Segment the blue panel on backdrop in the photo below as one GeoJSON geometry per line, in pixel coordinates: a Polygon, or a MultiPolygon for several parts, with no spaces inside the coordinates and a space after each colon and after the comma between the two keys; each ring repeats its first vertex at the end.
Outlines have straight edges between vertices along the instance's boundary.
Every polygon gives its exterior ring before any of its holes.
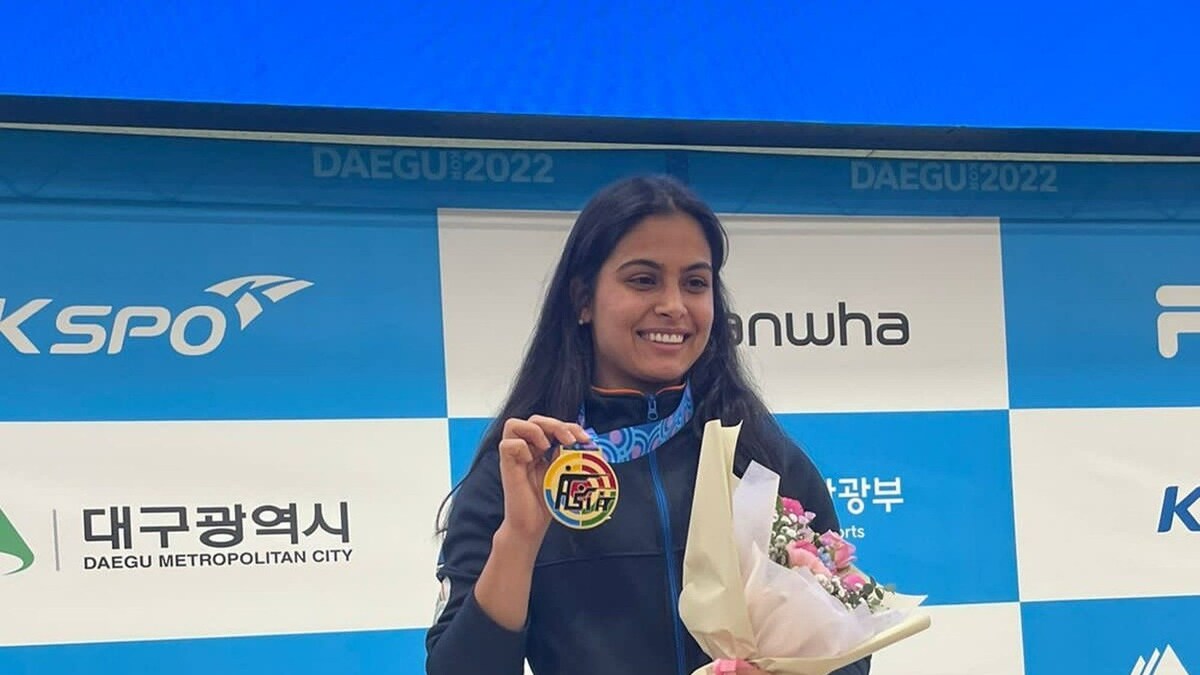
{"type": "Polygon", "coordinates": [[[858,548],[861,567],[885,582],[895,582],[900,592],[928,595],[930,605],[1016,601],[1018,597],[1007,411],[975,411],[971,412],[794,414],[780,415],[784,428],[809,454],[830,483],[841,524],[858,548]]]}
{"type": "Polygon", "coordinates": [[[1200,24],[1200,8],[1189,0],[1164,1],[1136,9],[1119,2],[1060,3],[1014,0],[998,5],[950,0],[873,4],[866,13],[857,3],[693,3],[685,12],[668,0],[590,3],[380,3],[340,6],[337,12],[298,10],[294,2],[260,2],[223,8],[213,4],[142,2],[123,2],[118,12],[81,12],[75,3],[6,3],[0,21],[0,93],[417,110],[918,125],[1200,130],[1200,90],[1195,85],[1194,25],[1200,24]]]}
{"type": "Polygon", "coordinates": [[[1150,598],[1024,603],[1021,608],[1025,653],[1025,672],[1029,675],[1055,675],[1063,673],[1132,673],[1144,675],[1159,673],[1175,675],[1200,671],[1200,632],[1197,628],[1197,618],[1200,614],[1200,596],[1174,598],[1150,598]],[[1136,667],[1140,658],[1143,662],[1142,667],[1136,667]],[[1175,660],[1167,654],[1168,646],[1175,660]]]}
{"type": "Polygon", "coordinates": [[[146,641],[20,647],[0,647],[0,671],[6,675],[41,675],[49,673],[70,673],[74,675],[158,675],[167,672],[177,675],[210,675],[214,673],[288,673],[292,675],[324,675],[334,672],[344,675],[375,675],[386,672],[409,673],[424,672],[426,630],[422,629],[389,631],[374,631],[254,637],[146,641]]]}
{"type": "Polygon", "coordinates": [[[0,418],[10,420],[240,419],[359,417],[438,417],[446,414],[436,230],[432,217],[356,218],[353,214],[292,216],[285,213],[127,207],[89,213],[85,206],[6,214],[5,264],[0,267],[0,418]]]}
{"type": "Polygon", "coordinates": [[[451,482],[456,485],[466,474],[479,448],[482,437],[491,422],[491,418],[452,418],[448,420],[449,431],[451,482]]]}
{"type": "Polygon", "coordinates": [[[1200,405],[1200,275],[1200,229],[1191,224],[1080,224],[1067,227],[1046,223],[1006,223],[1002,228],[1003,260],[1011,403],[1013,407],[1131,407],[1200,405]]]}

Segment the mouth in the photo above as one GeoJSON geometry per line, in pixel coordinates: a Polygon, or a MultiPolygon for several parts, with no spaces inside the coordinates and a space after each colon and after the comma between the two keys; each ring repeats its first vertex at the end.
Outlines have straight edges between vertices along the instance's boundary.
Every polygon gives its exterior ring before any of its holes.
{"type": "Polygon", "coordinates": [[[657,345],[670,346],[676,346],[681,345],[691,337],[690,333],[674,330],[647,330],[645,331],[637,331],[637,335],[641,338],[657,345]]]}

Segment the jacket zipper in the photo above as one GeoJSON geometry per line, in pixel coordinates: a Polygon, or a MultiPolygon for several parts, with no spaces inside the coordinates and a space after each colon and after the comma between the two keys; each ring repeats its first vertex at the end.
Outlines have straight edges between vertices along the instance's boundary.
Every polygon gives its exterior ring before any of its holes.
{"type": "MultiPolygon", "coordinates": [[[[658,465],[656,452],[650,452],[650,466],[659,512],[662,529],[668,586],[668,602],[673,620],[674,638],[678,675],[685,675],[682,626],[678,611],[677,601],[680,591],[675,571],[673,545],[668,505],[664,487],[658,465]]],[[[651,420],[658,419],[656,396],[650,395],[648,399],[648,415],[651,420]]]]}

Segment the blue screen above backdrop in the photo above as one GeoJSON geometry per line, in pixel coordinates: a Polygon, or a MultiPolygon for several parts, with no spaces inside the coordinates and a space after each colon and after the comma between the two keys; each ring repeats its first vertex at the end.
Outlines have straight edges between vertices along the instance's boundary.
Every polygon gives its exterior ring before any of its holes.
{"type": "Polygon", "coordinates": [[[373,7],[300,5],[273,0],[219,5],[132,0],[103,11],[72,2],[8,3],[0,12],[0,94],[12,95],[405,110],[857,124],[1200,131],[1200,48],[1193,32],[1200,23],[1200,5],[1192,0],[1173,0],[1140,7],[1111,1],[1046,3],[1035,0],[982,3],[943,0],[891,3],[793,1],[770,3],[636,1],[388,3],[373,7]]]}

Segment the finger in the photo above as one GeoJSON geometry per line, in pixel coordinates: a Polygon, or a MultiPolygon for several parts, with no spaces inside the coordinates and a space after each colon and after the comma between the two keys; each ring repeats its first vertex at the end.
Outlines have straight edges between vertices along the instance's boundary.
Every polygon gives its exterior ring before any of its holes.
{"type": "Polygon", "coordinates": [[[547,436],[552,437],[562,444],[571,444],[577,442],[576,436],[569,427],[572,426],[566,423],[556,419],[539,415],[535,415],[529,418],[529,421],[539,427],[547,436]]]}
{"type": "Polygon", "coordinates": [[[551,447],[552,443],[544,430],[537,424],[522,420],[509,420],[505,425],[505,433],[507,438],[517,438],[526,442],[535,450],[543,452],[551,447]]]}
{"type": "Polygon", "coordinates": [[[499,445],[499,449],[502,459],[515,462],[519,464],[527,464],[534,460],[534,455],[531,451],[529,444],[522,439],[518,438],[502,440],[499,445]]]}
{"type": "Polygon", "coordinates": [[[573,435],[575,442],[587,444],[592,440],[589,434],[578,424],[572,423],[568,423],[566,426],[569,432],[573,435]]]}

